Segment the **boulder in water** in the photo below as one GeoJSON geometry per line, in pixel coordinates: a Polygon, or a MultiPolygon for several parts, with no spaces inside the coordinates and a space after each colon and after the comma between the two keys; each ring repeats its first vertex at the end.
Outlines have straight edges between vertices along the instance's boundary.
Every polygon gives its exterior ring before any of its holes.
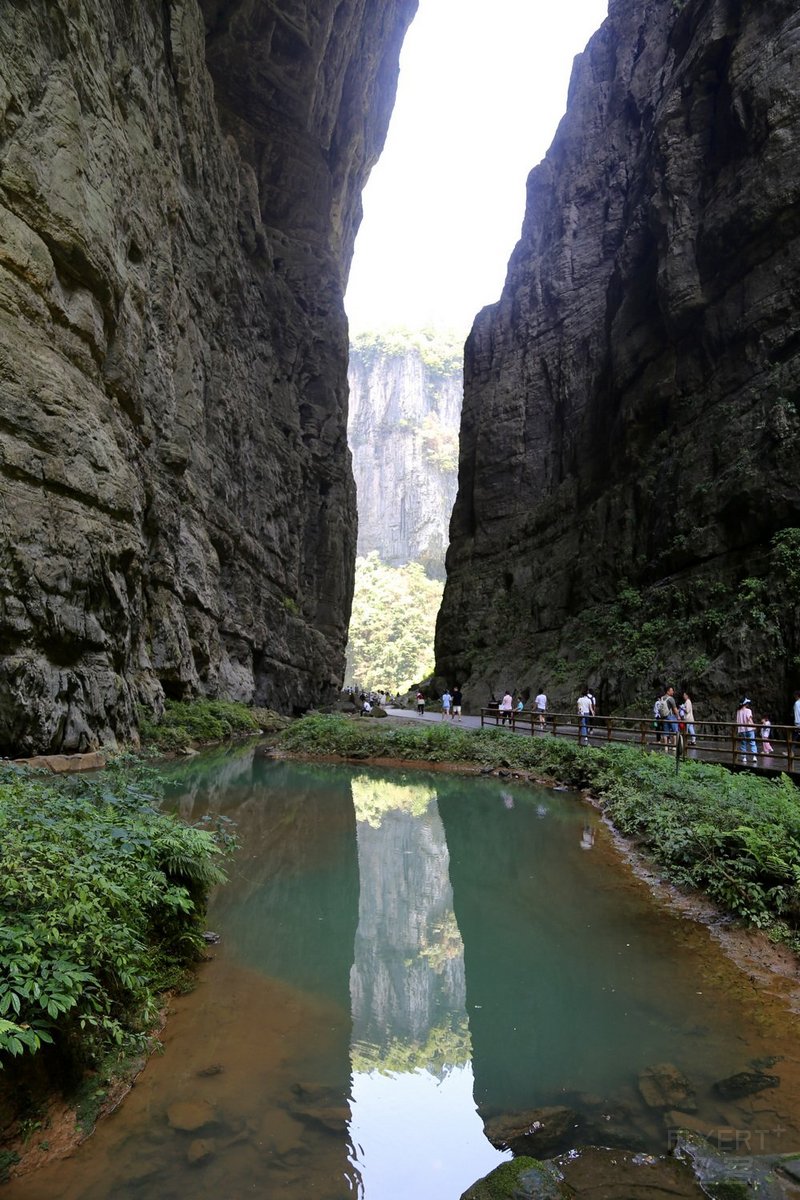
{"type": "Polygon", "coordinates": [[[692,1085],[680,1069],[671,1063],[660,1063],[644,1069],[640,1074],[638,1084],[640,1093],[645,1103],[649,1108],[666,1110],[675,1109],[690,1112],[696,1111],[697,1106],[692,1085]]]}

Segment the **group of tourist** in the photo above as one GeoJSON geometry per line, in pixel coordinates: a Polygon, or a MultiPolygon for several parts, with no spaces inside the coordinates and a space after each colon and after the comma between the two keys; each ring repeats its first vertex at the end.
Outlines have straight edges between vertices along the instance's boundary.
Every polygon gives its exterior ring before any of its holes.
{"type": "MultiPolygon", "coordinates": [[[[674,750],[679,732],[686,735],[689,747],[697,744],[694,708],[691,695],[684,690],[679,701],[670,685],[656,700],[653,707],[652,721],[656,743],[667,751],[674,750]]],[[[757,764],[759,754],[766,757],[775,753],[771,744],[772,724],[770,716],[765,713],[754,719],[750,697],[744,695],[734,717],[737,736],[737,748],[741,763],[747,763],[749,757],[757,764]]],[[[592,723],[597,713],[597,700],[588,687],[577,700],[580,740],[587,745],[592,731],[592,723]]],[[[499,702],[492,694],[488,708],[497,709],[499,723],[513,725],[515,717],[525,710],[525,700],[507,689],[499,702]]],[[[451,693],[447,687],[441,698],[441,719],[462,720],[462,691],[457,684],[451,693]]],[[[548,699],[544,689],[540,686],[531,706],[542,731],[546,726],[548,699]]],[[[794,740],[800,747],[800,689],[794,693],[793,712],[794,740]]],[[[422,690],[416,693],[417,714],[424,715],[426,701],[422,690]]]]}
{"type": "MultiPolygon", "coordinates": [[[[452,694],[447,687],[441,698],[441,719],[445,720],[448,718],[455,721],[462,722],[462,712],[463,696],[459,685],[455,684],[452,694]]],[[[424,712],[424,698],[422,699],[422,710],[419,706],[422,693],[418,693],[417,698],[418,708],[418,712],[424,712]]]]}

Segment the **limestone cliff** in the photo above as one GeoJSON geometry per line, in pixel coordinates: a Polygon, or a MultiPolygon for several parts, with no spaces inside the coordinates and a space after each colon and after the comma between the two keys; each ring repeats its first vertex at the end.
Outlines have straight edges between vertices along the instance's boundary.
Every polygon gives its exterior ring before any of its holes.
{"type": "Polygon", "coordinates": [[[384,562],[394,567],[420,561],[431,578],[443,578],[449,522],[456,491],[458,429],[461,409],[463,336],[406,334],[359,334],[351,346],[348,376],[350,392],[348,430],[358,497],[358,555],[364,556],[376,550],[384,562]]]}
{"type": "Polygon", "coordinates": [[[529,177],[526,218],[500,301],[477,317],[466,350],[458,496],[452,522],[447,581],[437,634],[437,669],[444,677],[468,679],[467,692],[480,703],[491,686],[544,686],[572,711],[576,690],[590,680],[603,708],[649,701],[666,678],[696,690],[702,715],[731,709],[742,687],[777,720],[786,720],[790,690],[800,686],[800,417],[798,408],[800,373],[800,17],[795,0],[612,0],[607,21],[575,63],[567,110],[548,155],[529,177]]]}
{"type": "Polygon", "coordinates": [[[158,707],[162,695],[220,694],[296,711],[330,697],[342,679],[356,537],[355,497],[346,439],[347,333],[341,298],[360,212],[360,190],[381,147],[394,94],[399,47],[417,0],[146,0],[98,5],[87,0],[10,0],[0,28],[0,753],[73,749],[134,734],[136,702],[158,707]]]}

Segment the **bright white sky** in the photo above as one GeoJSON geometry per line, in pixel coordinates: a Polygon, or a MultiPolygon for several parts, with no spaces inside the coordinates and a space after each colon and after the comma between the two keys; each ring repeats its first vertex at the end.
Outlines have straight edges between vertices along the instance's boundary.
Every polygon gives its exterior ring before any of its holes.
{"type": "Polygon", "coordinates": [[[352,332],[401,324],[416,330],[430,324],[468,332],[478,309],[499,299],[510,254],[519,236],[523,216],[527,173],[545,156],[565,107],[572,61],[606,17],[606,0],[461,0],[422,0],[403,47],[397,100],[384,151],[364,192],[364,219],[357,238],[346,303],[352,332]]]}

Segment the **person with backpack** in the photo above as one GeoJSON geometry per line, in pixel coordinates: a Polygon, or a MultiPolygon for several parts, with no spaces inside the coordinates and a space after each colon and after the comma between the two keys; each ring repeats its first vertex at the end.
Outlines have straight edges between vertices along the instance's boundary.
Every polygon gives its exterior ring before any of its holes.
{"type": "Polygon", "coordinates": [[[659,701],[659,716],[663,722],[664,744],[667,751],[675,748],[675,741],[678,730],[678,707],[674,697],[674,688],[670,685],[659,701]]]}
{"type": "Polygon", "coordinates": [[[661,716],[662,698],[660,695],[655,701],[653,707],[653,728],[655,732],[655,741],[657,745],[661,745],[663,722],[661,716]]]}

